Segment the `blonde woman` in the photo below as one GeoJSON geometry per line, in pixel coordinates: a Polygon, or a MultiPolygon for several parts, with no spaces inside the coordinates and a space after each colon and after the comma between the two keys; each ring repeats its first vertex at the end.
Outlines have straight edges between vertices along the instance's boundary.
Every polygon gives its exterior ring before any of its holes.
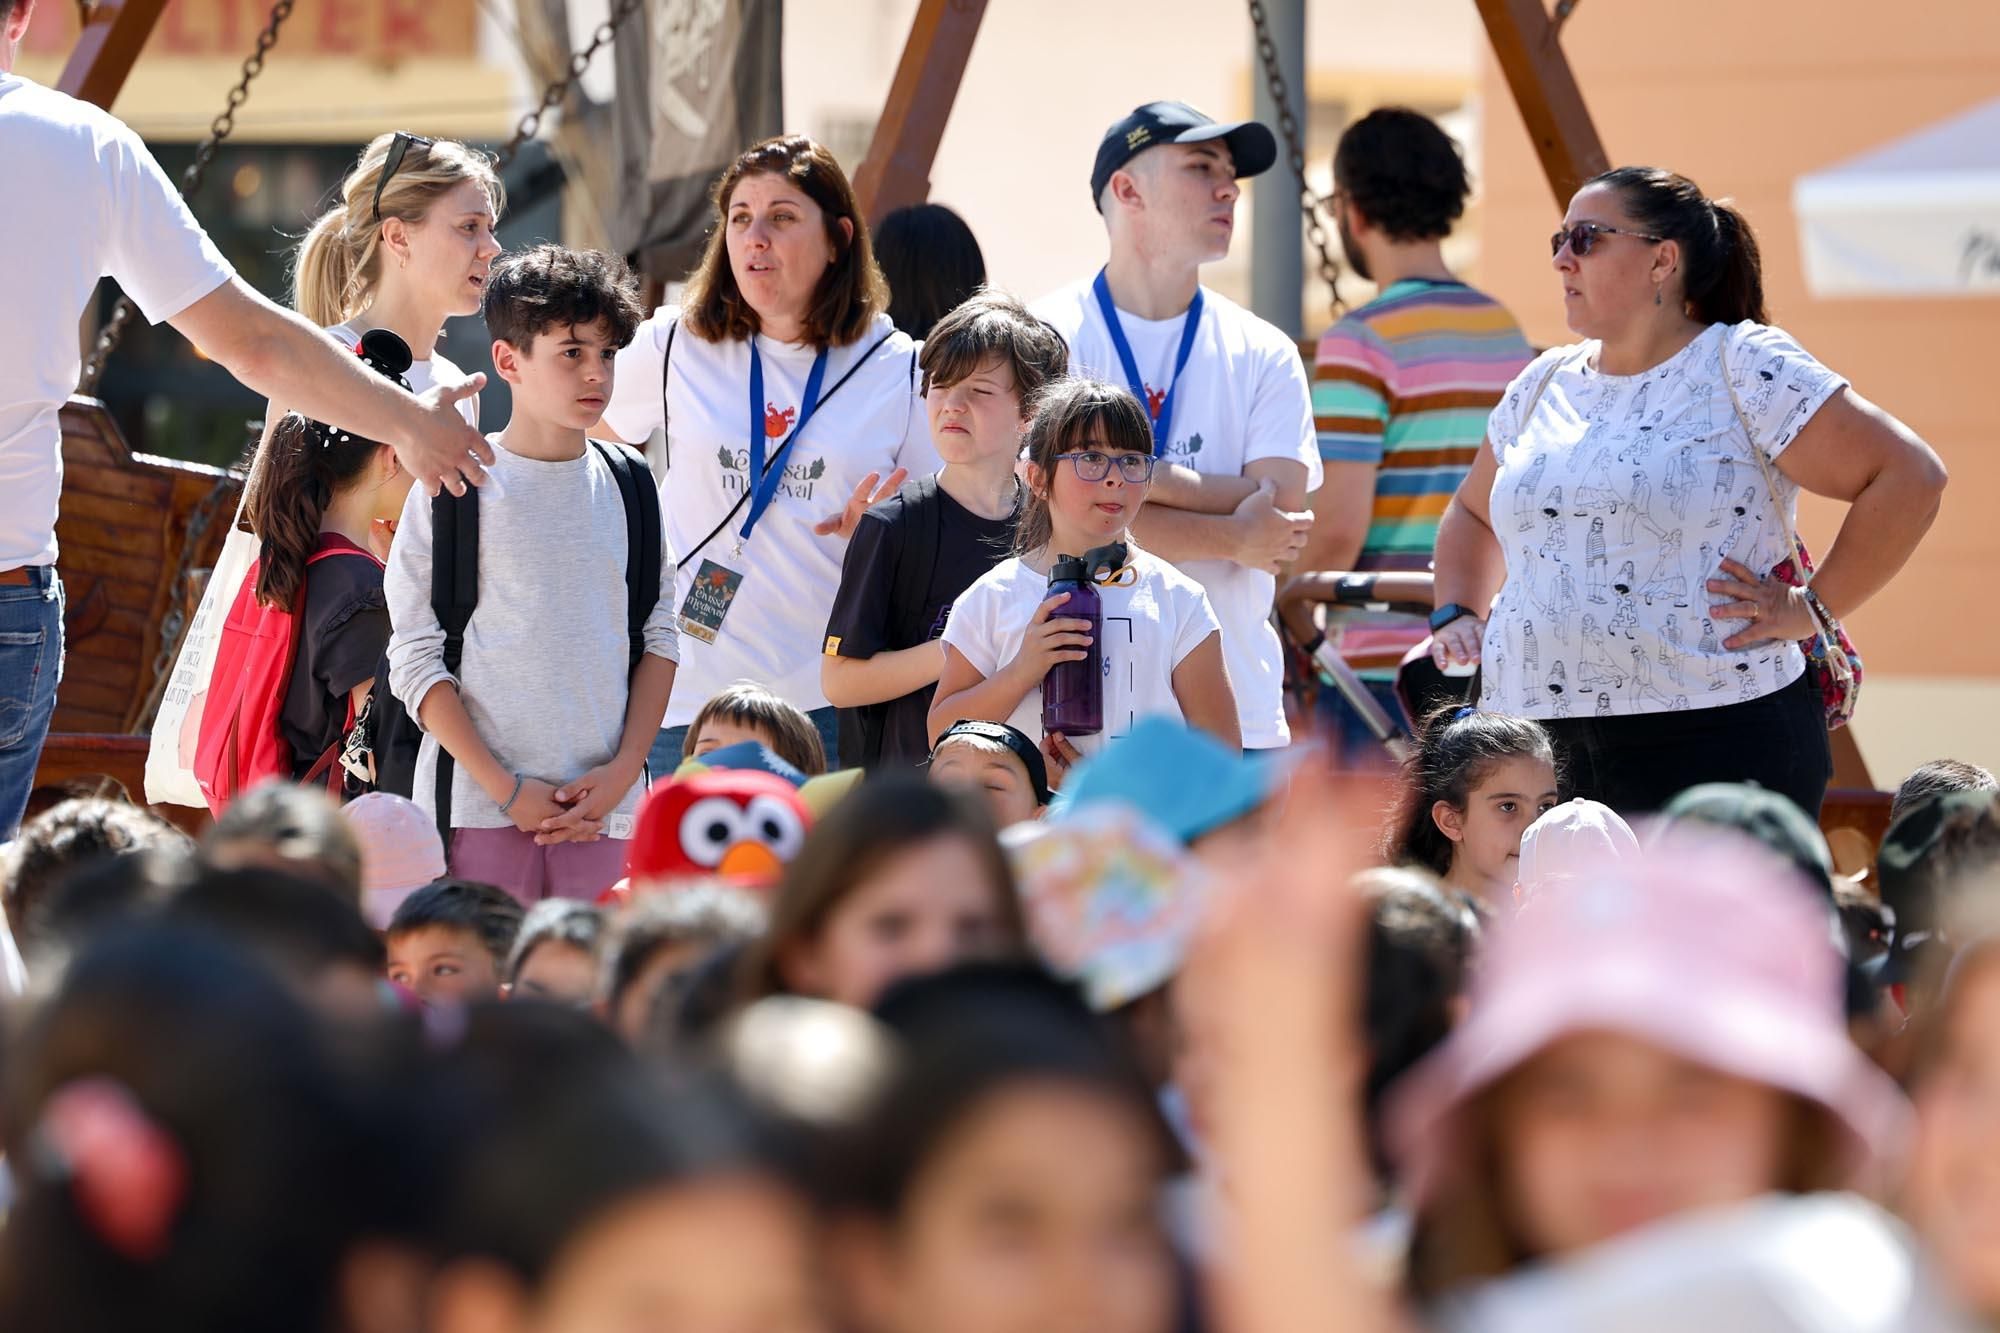
{"type": "MultiPolygon", "coordinates": [[[[464,382],[468,376],[435,350],[446,318],[477,314],[490,265],[502,250],[493,233],[505,194],[488,158],[455,140],[434,140],[400,131],[374,139],[341,184],[337,201],[311,225],[294,258],[293,304],[300,313],[352,348],[372,328],[394,332],[409,346],[413,360],[406,377],[414,392],[464,382]]],[[[274,397],[267,410],[264,445],[289,405],[274,397]]],[[[478,396],[473,394],[457,404],[470,423],[478,425],[478,396]]],[[[264,471],[260,463],[252,477],[253,490],[264,471]]],[[[386,531],[376,553],[386,553],[386,531]]]]}

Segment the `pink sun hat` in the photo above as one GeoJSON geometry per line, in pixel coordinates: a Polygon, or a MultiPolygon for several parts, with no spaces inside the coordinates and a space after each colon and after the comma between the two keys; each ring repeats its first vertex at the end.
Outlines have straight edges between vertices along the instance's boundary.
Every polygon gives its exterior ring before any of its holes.
{"type": "Polygon", "coordinates": [[[362,910],[371,927],[384,930],[403,899],[446,873],[446,859],[435,821],[415,802],[396,794],[377,792],[361,795],[341,809],[362,850],[362,910]]]}
{"type": "Polygon", "coordinates": [[[1637,855],[1602,861],[1540,888],[1519,915],[1490,932],[1465,1018],[1447,1040],[1393,1088],[1387,1108],[1390,1145],[1413,1203],[1427,1199],[1459,1149],[1459,1114],[1478,1095],[1560,1038],[1587,1030],[1630,1036],[1707,1067],[1786,1091],[1825,1107],[1846,1137],[1846,1163],[1855,1180],[1865,1183],[1897,1157],[1908,1129],[1909,1107],[1899,1089],[1852,1044],[1843,1019],[1844,962],[1831,944],[1825,907],[1790,867],[1747,841],[1710,833],[1671,837],[1637,855]]]}

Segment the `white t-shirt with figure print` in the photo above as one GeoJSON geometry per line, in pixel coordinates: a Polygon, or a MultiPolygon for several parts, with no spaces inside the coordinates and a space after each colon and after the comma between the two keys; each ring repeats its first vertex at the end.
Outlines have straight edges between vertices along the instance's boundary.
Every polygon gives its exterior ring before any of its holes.
{"type": "MultiPolygon", "coordinates": [[[[1323,480],[1306,366],[1295,344],[1280,329],[1204,286],[1202,323],[1175,391],[1166,459],[1207,475],[1240,476],[1250,463],[1273,458],[1297,461],[1307,469],[1307,491],[1317,490],[1323,480]]],[[[1270,621],[1276,587],[1273,575],[1223,560],[1185,562],[1179,567],[1203,587],[1222,625],[1225,659],[1238,702],[1243,743],[1247,748],[1275,748],[1290,740],[1283,707],[1283,647],[1270,621]]],[[[1071,371],[1129,388],[1089,279],[1036,301],[1032,312],[1052,325],[1068,341],[1071,371]]],[[[1121,311],[1119,318],[1153,403],[1171,384],[1185,316],[1149,321],[1121,311]]]]}
{"type": "MultiPolygon", "coordinates": [[[[1175,566],[1134,547],[1129,560],[1136,577],[1127,585],[1100,585],[1105,684],[1102,734],[1069,739],[1083,755],[1095,753],[1109,740],[1126,734],[1139,719],[1162,715],[1177,719],[1184,717],[1172,684],[1172,672],[1207,638],[1223,628],[1202,586],[1175,566]]],[[[1037,572],[1015,557],[995,566],[954,602],[943,639],[986,677],[991,677],[1019,654],[1029,623],[1048,594],[1048,574],[1037,572]]],[[[1037,741],[1043,736],[1041,689],[1033,688],[1007,721],[1037,741]]]]}
{"type": "MultiPolygon", "coordinates": [[[[750,344],[742,340],[709,343],[681,328],[673,337],[667,394],[668,460],[662,487],[670,545],[678,555],[674,607],[685,610],[698,575],[719,594],[729,591],[730,574],[740,575],[718,628],[682,621],[680,668],[663,725],[687,726],[707,699],[738,680],[754,680],[804,711],[828,706],[820,685],[820,661],[827,614],[838,590],[846,539],[815,534],[815,524],[840,512],[863,479],[904,467],[915,477],[940,467],[918,391],[914,343],[882,314],[854,345],[831,349],[821,388],[822,403],[788,454],[775,497],[739,554],[739,532],[751,506],[746,503],[704,549],[694,550],[722,522],[750,486],[749,414],[750,344]],[[827,396],[865,353],[868,360],[838,392],[827,396]]],[[[643,440],[663,425],[662,377],[668,334],[680,311],[665,307],[642,324],[620,355],[605,422],[624,440],[643,440]]],[[[774,453],[797,420],[815,351],[757,336],[766,398],[761,408],[766,448],[774,453]]]]}
{"type": "MultiPolygon", "coordinates": [[[[430,358],[414,359],[405,376],[413,393],[422,394],[435,385],[450,386],[463,383],[469,376],[451,360],[435,350],[430,358]]],[[[358,349],[362,333],[351,324],[344,323],[329,327],[326,331],[351,349],[358,349]]],[[[462,416],[477,429],[479,425],[480,394],[476,393],[458,401],[456,405],[462,416]]]]}
{"type": "Polygon", "coordinates": [[[1721,646],[1744,622],[1714,620],[1708,608],[1721,600],[1704,586],[1727,556],[1763,575],[1790,556],[1786,530],[1796,522],[1797,487],[1771,466],[1778,490],[1775,507],[1753,447],[1774,463],[1820,406],[1847,384],[1778,328],[1748,322],[1711,325],[1668,361],[1638,375],[1608,375],[1591,368],[1599,346],[1591,342],[1545,351],[1516,378],[1491,416],[1487,432],[1499,466],[1490,501],[1492,524],[1505,555],[1506,577],[1483,640],[1481,707],[1537,719],[1661,713],[1749,701],[1782,689],[1804,674],[1804,655],[1790,642],[1730,653],[1721,646]],[[1750,427],[1747,435],[1723,380],[1725,341],[1727,367],[1750,427]]]}

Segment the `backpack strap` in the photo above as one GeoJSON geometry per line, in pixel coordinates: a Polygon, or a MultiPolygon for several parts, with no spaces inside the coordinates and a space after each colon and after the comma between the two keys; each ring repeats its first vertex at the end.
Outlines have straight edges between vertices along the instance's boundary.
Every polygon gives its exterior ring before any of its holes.
{"type": "MultiPolygon", "coordinates": [[[[432,502],[433,536],[432,561],[432,609],[445,636],[442,654],[444,668],[457,679],[463,661],[464,635],[478,601],[478,489],[469,486],[461,497],[441,489],[432,502]]],[[[447,857],[450,853],[454,761],[446,748],[438,744],[436,758],[436,819],[447,857]]]]}
{"type": "Polygon", "coordinates": [[[628,671],[635,670],[644,654],[644,628],[659,600],[662,578],[660,508],[651,473],[640,456],[631,449],[592,440],[591,445],[602,456],[620,490],[626,518],[627,554],[625,573],[628,601],[628,671]]]}
{"type": "MultiPolygon", "coordinates": [[[[908,485],[903,493],[904,539],[895,574],[894,602],[910,620],[912,636],[920,636],[926,627],[921,624],[925,598],[941,546],[942,507],[934,474],[926,474],[908,485]],[[927,538],[920,543],[915,537],[920,524],[927,538]]],[[[913,639],[913,643],[899,646],[914,646],[921,639],[913,639]]]]}

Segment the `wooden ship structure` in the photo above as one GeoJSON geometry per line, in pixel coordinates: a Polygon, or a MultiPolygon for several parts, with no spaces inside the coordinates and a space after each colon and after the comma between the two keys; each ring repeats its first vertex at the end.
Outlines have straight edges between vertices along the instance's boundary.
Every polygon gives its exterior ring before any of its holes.
{"type": "MultiPolygon", "coordinates": [[[[238,506],[242,481],[238,473],[132,452],[102,401],[79,394],[62,411],[64,478],[58,527],[59,567],[67,592],[65,669],[30,812],[71,794],[111,790],[143,803],[148,730],[171,675],[177,651],[238,506]]],[[[928,198],[930,171],[988,0],[921,0],[870,147],[854,178],[863,210],[872,218],[928,198]]],[[[1558,0],[1552,14],[1541,0],[1473,0],[1557,201],[1610,164],[1558,38],[1578,0],[1558,0]]],[[[105,0],[92,4],[59,84],[63,91],[108,109],[138,59],[169,0],[105,0]]],[[[1877,846],[1888,822],[1889,795],[1876,790],[1850,732],[1833,732],[1836,773],[1821,820],[1837,849],[1877,846]]],[[[191,830],[207,822],[206,811],[160,805],[155,811],[191,830]]],[[[635,10],[635,2],[614,6],[614,22],[635,10]]]]}

